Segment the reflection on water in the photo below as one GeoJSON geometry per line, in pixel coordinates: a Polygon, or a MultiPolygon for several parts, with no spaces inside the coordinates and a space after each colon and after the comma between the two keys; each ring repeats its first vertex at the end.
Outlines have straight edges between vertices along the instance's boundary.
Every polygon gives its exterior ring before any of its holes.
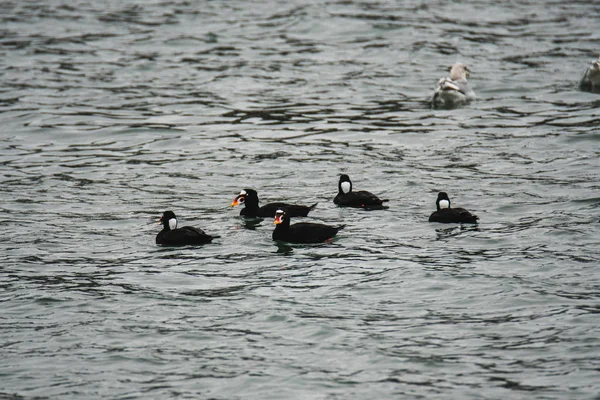
{"type": "Polygon", "coordinates": [[[284,242],[278,241],[274,242],[277,247],[277,252],[278,254],[282,254],[288,256],[288,255],[292,255],[293,251],[293,247],[289,244],[284,242]]]}
{"type": "Polygon", "coordinates": [[[479,232],[480,230],[479,225],[467,224],[452,224],[453,226],[441,228],[436,228],[435,230],[437,235],[437,240],[441,240],[448,239],[466,232],[479,232]]]}
{"type": "Polygon", "coordinates": [[[263,218],[251,218],[241,217],[242,219],[242,227],[245,229],[252,230],[256,230],[257,227],[261,226],[261,225],[264,220],[263,218]]]}
{"type": "Polygon", "coordinates": [[[579,78],[598,54],[598,14],[595,2],[562,4],[482,2],[390,3],[339,1],[277,4],[270,2],[190,2],[179,0],[146,4],[5,2],[0,5],[0,100],[3,227],[0,278],[3,305],[2,390],[7,398],[157,397],[263,398],[404,397],[498,398],[587,399],[597,395],[598,323],[598,188],[599,95],[578,91],[579,78]],[[241,186],[278,195],[260,200],[318,204],[308,221],[349,225],[333,243],[306,246],[272,242],[272,220],[242,218],[227,205],[241,186]],[[432,110],[429,105],[435,83],[457,60],[469,64],[478,100],[457,110],[432,110]],[[155,245],[156,220],[167,208],[220,239],[207,246],[164,249],[155,245]],[[388,210],[368,212],[334,207],[339,173],[346,173],[389,202],[388,210]],[[434,196],[443,187],[481,217],[480,225],[444,225],[427,223],[434,196]]]}

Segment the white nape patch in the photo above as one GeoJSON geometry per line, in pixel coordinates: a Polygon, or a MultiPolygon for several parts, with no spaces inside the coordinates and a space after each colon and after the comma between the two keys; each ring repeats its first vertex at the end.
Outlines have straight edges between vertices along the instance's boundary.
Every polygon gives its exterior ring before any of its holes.
{"type": "Polygon", "coordinates": [[[170,220],[169,218],[169,226],[171,230],[172,230],[176,229],[177,225],[177,220],[175,218],[171,218],[170,220]]]}
{"type": "Polygon", "coordinates": [[[244,190],[243,189],[240,193],[240,195],[247,195],[247,192],[244,190]]]}
{"type": "Polygon", "coordinates": [[[343,192],[344,193],[346,194],[350,192],[351,188],[351,183],[346,181],[341,183],[341,188],[343,192]]]}
{"type": "Polygon", "coordinates": [[[441,200],[440,199],[439,204],[440,209],[449,208],[450,203],[449,202],[448,200],[441,200]]]}

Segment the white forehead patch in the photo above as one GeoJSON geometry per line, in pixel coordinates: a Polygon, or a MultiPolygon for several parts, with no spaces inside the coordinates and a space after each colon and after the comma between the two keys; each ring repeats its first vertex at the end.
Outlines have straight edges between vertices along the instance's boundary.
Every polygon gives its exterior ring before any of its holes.
{"type": "Polygon", "coordinates": [[[177,225],[177,220],[175,218],[171,218],[170,220],[169,218],[169,226],[171,230],[172,230],[176,229],[177,225]]]}
{"type": "Polygon", "coordinates": [[[341,188],[344,194],[345,193],[349,193],[351,189],[351,183],[346,181],[341,183],[341,188]]]}
{"type": "Polygon", "coordinates": [[[448,200],[441,200],[440,199],[439,204],[440,209],[449,208],[450,203],[449,202],[448,200]]]}
{"type": "Polygon", "coordinates": [[[285,212],[283,210],[279,209],[276,211],[276,214],[282,214],[285,212]]]}
{"type": "Polygon", "coordinates": [[[247,192],[244,190],[243,189],[240,193],[240,195],[247,195],[247,192]]]}

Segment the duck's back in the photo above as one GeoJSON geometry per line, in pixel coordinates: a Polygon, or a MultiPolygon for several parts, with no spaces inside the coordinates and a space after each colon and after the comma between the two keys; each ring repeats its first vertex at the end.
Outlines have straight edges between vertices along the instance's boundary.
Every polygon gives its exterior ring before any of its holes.
{"type": "Polygon", "coordinates": [[[382,206],[383,202],[388,201],[380,199],[372,193],[367,191],[355,191],[348,193],[339,193],[334,199],[334,203],[343,206],[363,208],[366,207],[382,206]]]}
{"type": "Polygon", "coordinates": [[[302,222],[291,225],[285,229],[285,227],[277,228],[273,231],[273,240],[277,240],[298,243],[320,243],[332,238],[336,235],[338,231],[345,226],[340,226],[336,227],[322,224],[302,222]]]}
{"type": "Polygon", "coordinates": [[[476,223],[478,219],[477,216],[462,208],[447,208],[436,211],[431,214],[429,218],[429,222],[450,223],[476,223]]]}
{"type": "Polygon", "coordinates": [[[196,228],[188,226],[167,231],[160,231],[155,240],[157,244],[174,246],[185,245],[205,244],[209,243],[213,240],[213,236],[207,235],[203,230],[196,228]]]}

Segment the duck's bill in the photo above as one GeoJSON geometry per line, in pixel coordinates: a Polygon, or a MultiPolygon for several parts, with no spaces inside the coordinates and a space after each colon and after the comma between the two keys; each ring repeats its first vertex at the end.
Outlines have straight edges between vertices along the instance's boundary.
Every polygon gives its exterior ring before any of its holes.
{"type": "Polygon", "coordinates": [[[237,206],[243,203],[243,199],[241,199],[241,196],[237,196],[231,203],[230,206],[233,207],[237,206]]]}
{"type": "Polygon", "coordinates": [[[283,221],[283,215],[276,215],[274,220],[274,224],[281,224],[283,221]]]}

